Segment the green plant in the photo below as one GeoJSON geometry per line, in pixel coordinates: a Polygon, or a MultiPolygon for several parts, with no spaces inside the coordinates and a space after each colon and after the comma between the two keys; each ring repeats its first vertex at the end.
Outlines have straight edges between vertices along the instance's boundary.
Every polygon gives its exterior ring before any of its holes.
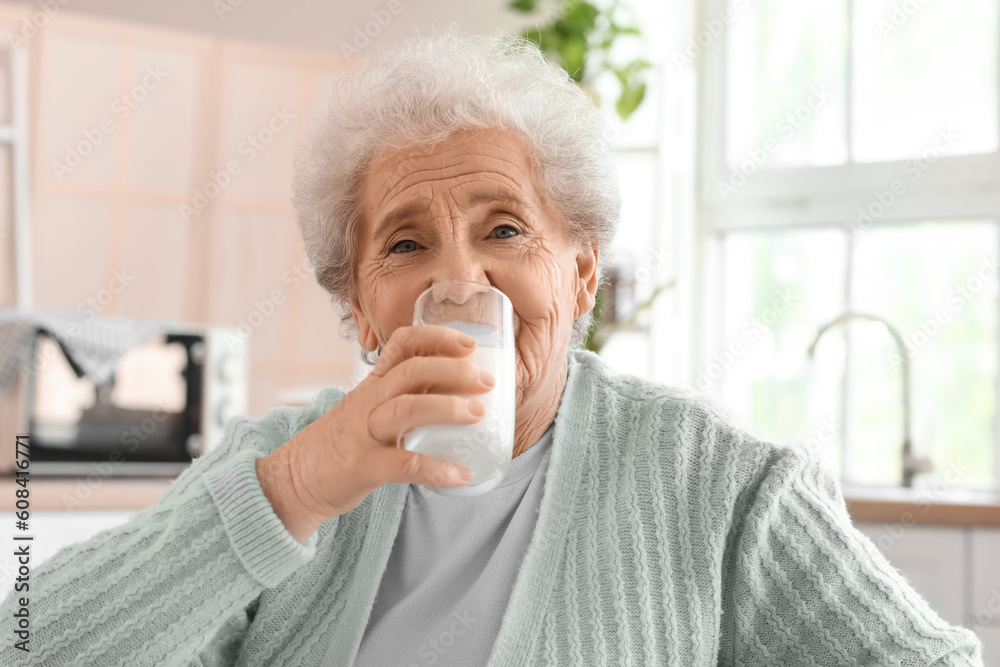
{"type": "MultiPolygon", "coordinates": [[[[549,59],[561,66],[572,78],[593,96],[593,90],[589,86],[601,73],[611,72],[619,86],[614,108],[623,121],[628,119],[642,103],[647,90],[644,73],[652,65],[643,58],[633,58],[624,62],[615,61],[611,52],[620,39],[642,39],[642,33],[636,25],[623,22],[620,18],[626,6],[619,0],[612,0],[608,6],[600,8],[586,0],[552,0],[558,7],[558,12],[549,23],[525,30],[521,35],[537,44],[549,59]]],[[[618,321],[608,310],[613,301],[608,294],[617,288],[617,271],[613,269],[611,282],[600,285],[595,297],[594,321],[583,342],[583,348],[598,353],[613,334],[631,327],[642,313],[649,309],[662,293],[674,285],[673,279],[656,287],[649,296],[628,315],[618,321]]],[[[510,0],[508,7],[523,13],[537,13],[542,0],[510,0]]]]}
{"type": "MultiPolygon", "coordinates": [[[[565,69],[576,82],[585,86],[602,72],[612,72],[620,88],[615,107],[622,120],[627,120],[641,104],[646,94],[644,71],[652,65],[642,58],[634,58],[620,64],[612,58],[611,51],[620,38],[641,39],[643,35],[637,26],[620,23],[623,6],[619,0],[613,0],[608,7],[601,9],[586,0],[554,0],[559,6],[558,14],[550,23],[525,30],[521,35],[537,44],[548,57],[565,69]]],[[[539,8],[540,0],[509,0],[509,8],[524,13],[536,13],[539,8]]]]}

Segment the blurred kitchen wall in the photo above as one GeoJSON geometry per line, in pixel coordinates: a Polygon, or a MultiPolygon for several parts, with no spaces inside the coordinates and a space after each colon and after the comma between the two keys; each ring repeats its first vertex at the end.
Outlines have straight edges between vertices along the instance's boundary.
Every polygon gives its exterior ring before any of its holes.
{"type": "MultiPolygon", "coordinates": [[[[292,154],[311,102],[328,81],[415,29],[426,32],[456,22],[467,31],[520,30],[526,19],[506,13],[504,0],[467,4],[457,0],[346,2],[235,0],[162,2],[113,0],[0,2],[0,30],[28,53],[29,84],[33,307],[46,310],[87,308],[107,316],[174,318],[181,322],[245,327],[251,345],[249,411],[255,418],[280,401],[280,389],[354,385],[363,370],[356,345],[339,337],[335,312],[305,261],[288,193],[292,154]]],[[[0,308],[16,306],[13,231],[10,216],[8,155],[0,155],[0,308]]],[[[0,114],[7,113],[7,67],[0,67],[0,114]]]]}

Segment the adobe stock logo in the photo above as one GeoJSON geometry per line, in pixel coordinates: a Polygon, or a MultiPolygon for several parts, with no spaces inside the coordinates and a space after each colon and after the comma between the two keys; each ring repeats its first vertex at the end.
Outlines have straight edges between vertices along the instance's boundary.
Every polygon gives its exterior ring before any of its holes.
{"type": "MultiPolygon", "coordinates": [[[[456,643],[456,639],[465,634],[468,629],[477,620],[471,616],[469,609],[464,609],[461,613],[457,611],[452,613],[454,619],[449,626],[440,632],[436,638],[428,640],[421,645],[418,651],[424,665],[432,665],[456,643]]],[[[407,667],[420,667],[417,663],[411,663],[407,667]]]]}
{"type": "Polygon", "coordinates": [[[742,187],[767,163],[770,158],[781,146],[782,141],[801,129],[833,96],[824,83],[810,87],[808,96],[804,102],[791,111],[787,112],[775,125],[775,129],[780,136],[772,135],[767,138],[757,147],[746,149],[747,157],[732,169],[728,182],[717,181],[716,188],[723,202],[727,201],[738,189],[742,187]]]}
{"type": "MultiPolygon", "coordinates": [[[[355,26],[354,35],[351,43],[341,41],[339,46],[343,55],[348,58],[359,54],[372,43],[391,22],[394,17],[403,11],[402,0],[389,0],[384,9],[372,10],[369,15],[373,18],[362,26],[355,26]]],[[[405,0],[409,2],[413,0],[405,0]]]]}
{"type": "Polygon", "coordinates": [[[143,78],[128,91],[118,96],[110,105],[110,109],[116,118],[104,117],[95,126],[82,131],[83,138],[73,146],[67,146],[63,162],[52,160],[53,173],[60,182],[82,164],[85,158],[92,154],[97,147],[101,145],[105,138],[115,132],[119,122],[125,121],[138,106],[148,98],[151,92],[158,88],[168,75],[160,66],[146,66],[143,78]]]}
{"type": "Polygon", "coordinates": [[[764,309],[760,314],[741,326],[741,338],[730,342],[728,346],[713,356],[707,366],[701,369],[697,375],[695,382],[697,388],[702,391],[706,391],[728,371],[770,328],[777,321],[793,307],[797,300],[796,294],[786,287],[781,289],[771,303],[770,307],[764,309]]]}
{"type": "MultiPolygon", "coordinates": [[[[864,207],[857,207],[857,219],[848,226],[853,236],[857,237],[885,215],[895,203],[906,195],[910,188],[902,178],[892,180],[887,189],[873,191],[873,199],[864,207]]],[[[939,128],[932,143],[923,150],[920,156],[906,161],[902,166],[903,175],[909,176],[910,183],[916,183],[931,166],[951,149],[960,139],[959,133],[950,126],[939,128]]]]}
{"type": "Polygon", "coordinates": [[[70,0],[37,0],[38,10],[34,11],[30,16],[22,18],[22,26],[20,34],[8,32],[8,39],[13,47],[22,48],[26,47],[28,41],[34,38],[55,16],[70,0]]]}
{"type": "Polygon", "coordinates": [[[881,18],[877,23],[878,28],[882,35],[883,40],[887,40],[891,35],[899,31],[926,2],[926,0],[905,0],[901,3],[893,3],[891,15],[887,19],[881,18]]]}
{"type": "Polygon", "coordinates": [[[189,204],[182,203],[178,205],[179,216],[189,225],[194,216],[202,213],[242,172],[243,166],[253,162],[296,117],[283,106],[282,109],[273,108],[271,117],[256,133],[250,134],[237,146],[237,152],[245,158],[241,161],[232,158],[226,162],[225,167],[210,175],[200,188],[196,189],[189,204]]]}

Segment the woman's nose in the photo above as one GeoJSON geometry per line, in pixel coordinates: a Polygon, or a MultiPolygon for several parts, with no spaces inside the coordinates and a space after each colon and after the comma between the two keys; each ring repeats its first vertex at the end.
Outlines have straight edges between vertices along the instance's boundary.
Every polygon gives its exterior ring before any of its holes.
{"type": "Polygon", "coordinates": [[[434,303],[451,303],[457,305],[462,305],[489,290],[490,286],[488,281],[458,279],[435,282],[431,288],[431,298],[434,303]]]}
{"type": "Polygon", "coordinates": [[[472,296],[488,289],[491,285],[486,266],[482,258],[477,257],[474,251],[454,247],[462,244],[453,244],[451,248],[439,254],[439,260],[431,270],[430,285],[433,289],[434,301],[440,302],[446,299],[457,304],[462,304],[472,296]]]}

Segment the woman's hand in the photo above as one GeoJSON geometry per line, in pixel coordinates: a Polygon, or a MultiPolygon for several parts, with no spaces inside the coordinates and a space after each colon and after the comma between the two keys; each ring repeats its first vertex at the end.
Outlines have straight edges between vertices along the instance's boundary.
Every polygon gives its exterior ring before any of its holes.
{"type": "Polygon", "coordinates": [[[446,487],[459,486],[471,479],[472,470],[396,446],[399,436],[416,427],[437,424],[473,424],[486,414],[482,402],[454,395],[489,392],[496,379],[487,371],[482,378],[479,370],[467,357],[475,348],[475,338],[448,327],[425,324],[398,328],[392,333],[371,373],[327,412],[272,453],[257,460],[257,470],[261,485],[276,513],[296,539],[304,543],[323,522],[353,510],[375,489],[387,483],[410,483],[446,487]]]}

